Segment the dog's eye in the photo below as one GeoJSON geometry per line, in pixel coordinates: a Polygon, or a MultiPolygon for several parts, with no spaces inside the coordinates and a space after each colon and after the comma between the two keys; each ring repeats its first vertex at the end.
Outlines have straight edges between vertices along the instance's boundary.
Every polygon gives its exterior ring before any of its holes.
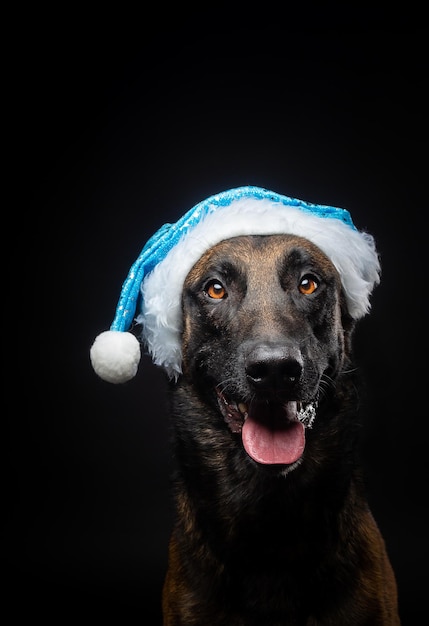
{"type": "Polygon", "coordinates": [[[317,290],[318,286],[318,280],[313,276],[307,273],[301,280],[298,287],[300,292],[305,295],[309,295],[313,293],[317,290]]]}
{"type": "Polygon", "coordinates": [[[226,288],[217,280],[210,280],[206,285],[204,291],[210,298],[218,300],[223,299],[227,296],[226,288]]]}

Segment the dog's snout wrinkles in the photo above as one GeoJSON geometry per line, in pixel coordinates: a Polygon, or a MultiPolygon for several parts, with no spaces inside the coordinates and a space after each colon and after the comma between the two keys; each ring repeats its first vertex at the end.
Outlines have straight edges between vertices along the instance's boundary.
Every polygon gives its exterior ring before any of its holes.
{"type": "Polygon", "coordinates": [[[302,359],[300,354],[295,354],[289,348],[281,346],[272,346],[263,344],[255,347],[249,352],[246,358],[245,367],[246,375],[249,382],[254,388],[262,390],[279,390],[288,385],[296,383],[299,379],[302,373],[303,367],[302,359]]]}

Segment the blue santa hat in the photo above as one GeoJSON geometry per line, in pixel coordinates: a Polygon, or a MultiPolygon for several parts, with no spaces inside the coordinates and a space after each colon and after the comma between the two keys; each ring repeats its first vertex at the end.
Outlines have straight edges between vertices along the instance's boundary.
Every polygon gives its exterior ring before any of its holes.
{"type": "Polygon", "coordinates": [[[101,333],[95,340],[90,351],[91,362],[96,373],[110,383],[122,383],[134,377],[137,371],[141,353],[139,340],[129,330],[135,320],[142,325],[141,339],[156,365],[164,367],[170,378],[177,379],[181,372],[181,333],[182,329],[181,296],[185,278],[194,265],[209,248],[223,240],[242,235],[294,234],[310,240],[325,253],[339,272],[350,316],[358,320],[370,310],[369,296],[380,279],[380,264],[373,237],[357,230],[347,209],[309,203],[254,186],[245,186],[214,195],[196,205],[174,224],[165,224],[149,240],[131,268],[123,286],[113,322],[109,330],[101,333]],[[142,308],[137,312],[138,302],[142,308]]]}

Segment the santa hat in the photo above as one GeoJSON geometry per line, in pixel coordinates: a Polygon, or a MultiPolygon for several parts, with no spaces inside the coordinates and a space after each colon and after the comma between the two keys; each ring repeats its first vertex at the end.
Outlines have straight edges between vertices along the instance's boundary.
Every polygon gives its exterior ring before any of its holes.
{"type": "Polygon", "coordinates": [[[305,202],[254,186],[246,186],[219,193],[199,203],[174,224],[165,224],[149,239],[138,258],[132,266],[123,285],[114,320],[109,330],[101,333],[95,340],[90,351],[91,362],[96,373],[110,383],[121,383],[135,377],[140,359],[140,342],[129,330],[134,321],[142,325],[141,340],[157,365],[164,367],[170,378],[177,379],[181,372],[181,332],[182,328],[181,295],[186,276],[204,252],[220,241],[242,235],[294,234],[310,240],[325,253],[339,272],[350,316],[358,320],[370,310],[369,297],[380,276],[380,264],[373,237],[356,229],[348,210],[305,202]]]}

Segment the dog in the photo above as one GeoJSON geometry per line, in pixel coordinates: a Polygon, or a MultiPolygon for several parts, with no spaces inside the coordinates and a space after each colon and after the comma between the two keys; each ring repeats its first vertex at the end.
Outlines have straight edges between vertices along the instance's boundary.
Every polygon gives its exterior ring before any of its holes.
{"type": "Polygon", "coordinates": [[[395,577],[383,539],[368,506],[358,455],[359,374],[353,363],[352,339],[356,321],[349,315],[338,271],[319,247],[300,235],[242,235],[218,242],[202,255],[186,276],[182,296],[182,373],[170,391],[172,442],[175,460],[174,481],[175,516],[162,599],[164,626],[396,626],[400,624],[395,577]]]}

